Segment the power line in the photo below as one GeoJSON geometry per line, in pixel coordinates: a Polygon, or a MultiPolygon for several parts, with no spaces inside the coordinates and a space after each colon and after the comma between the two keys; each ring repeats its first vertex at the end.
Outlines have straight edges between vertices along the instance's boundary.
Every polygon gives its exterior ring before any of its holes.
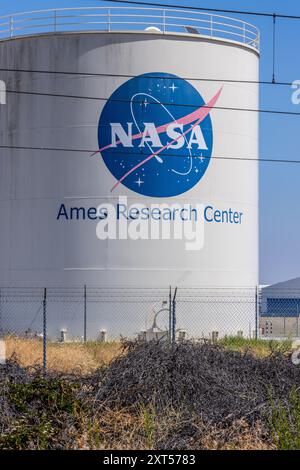
{"type": "Polygon", "coordinates": [[[138,76],[131,74],[120,74],[88,72],[55,71],[47,70],[26,69],[6,68],[0,67],[0,71],[6,72],[21,73],[51,74],[71,76],[88,77],[95,77],[118,78],[130,78],[149,79],[176,80],[198,81],[205,82],[214,82],[233,83],[246,84],[269,85],[287,86],[291,87],[294,82],[283,82],[278,81],[274,82],[270,80],[251,80],[229,79],[211,78],[189,77],[164,76],[147,74],[147,76],[142,75],[138,76]]]}
{"type": "MultiPolygon", "coordinates": [[[[183,5],[176,5],[176,9],[192,10],[197,11],[205,11],[219,13],[241,14],[246,15],[258,16],[265,17],[273,17],[275,14],[277,18],[290,19],[294,19],[299,20],[300,16],[296,15],[291,15],[276,13],[261,12],[253,11],[247,11],[231,9],[224,9],[210,8],[198,7],[183,5]]],[[[131,1],[121,0],[108,0],[111,2],[116,3],[120,3],[124,4],[125,3],[129,5],[149,6],[153,6],[166,8],[173,9],[172,5],[168,4],[148,2],[131,1]]]]}
{"type": "MultiPolygon", "coordinates": [[[[282,163],[295,164],[300,164],[300,159],[288,159],[288,160],[266,157],[241,157],[213,156],[209,157],[203,156],[192,156],[192,157],[184,155],[177,156],[169,153],[165,153],[161,155],[162,157],[167,156],[179,158],[181,157],[190,158],[197,158],[217,160],[243,161],[256,162],[282,163]]],[[[0,145],[0,149],[12,150],[41,151],[57,152],[80,153],[85,153],[91,155],[99,152],[99,150],[91,149],[80,149],[62,148],[58,148],[42,146],[30,147],[32,146],[20,146],[0,145]]],[[[135,153],[131,152],[129,156],[138,156],[142,158],[144,156],[148,156],[148,153],[144,153],[140,152],[135,153]]],[[[123,152],[119,151],[112,154],[116,156],[120,155],[123,156],[128,155],[128,152],[123,152]]]]}
{"type": "MultiPolygon", "coordinates": [[[[183,107],[196,108],[202,107],[203,109],[220,110],[257,113],[266,114],[282,115],[293,116],[300,116],[300,112],[264,109],[228,107],[214,106],[213,108],[204,104],[205,105],[195,105],[182,103],[162,102],[158,103],[154,102],[150,105],[160,105],[178,107],[183,107]]],[[[102,97],[83,96],[77,95],[73,95],[61,94],[42,92],[38,92],[19,90],[6,90],[7,93],[50,97],[54,97],[70,99],[88,100],[99,101],[109,101],[120,103],[131,103],[131,100],[125,99],[114,99],[102,97]]],[[[144,101],[142,100],[138,100],[134,102],[137,104],[143,105],[144,101]]]]}

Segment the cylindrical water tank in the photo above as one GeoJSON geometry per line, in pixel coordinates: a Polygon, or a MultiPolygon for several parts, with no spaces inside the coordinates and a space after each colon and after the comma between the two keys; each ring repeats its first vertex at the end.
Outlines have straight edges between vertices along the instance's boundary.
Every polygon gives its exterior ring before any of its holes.
{"type": "MultiPolygon", "coordinates": [[[[258,113],[245,111],[258,108],[258,88],[259,54],[257,37],[249,38],[251,26],[241,22],[231,22],[233,35],[218,33],[229,20],[209,16],[208,31],[189,26],[169,27],[166,19],[160,24],[146,24],[148,30],[114,25],[110,12],[110,31],[77,31],[54,32],[9,38],[0,41],[0,67],[15,70],[0,73],[10,92],[5,106],[1,106],[1,144],[10,147],[0,152],[0,208],[2,227],[0,234],[0,284],[16,286],[74,286],[78,285],[148,287],[175,285],[185,287],[253,287],[258,281],[258,113]],[[148,239],[138,239],[138,223],[158,225],[162,220],[166,230],[177,223],[188,226],[186,236],[165,235],[165,239],[149,230],[148,239]],[[119,223],[126,221],[125,235],[118,234],[119,223]],[[117,226],[106,227],[109,214],[117,226]],[[110,231],[107,240],[100,239],[106,230],[110,231]]],[[[105,323],[98,328],[109,328],[105,323]]]]}

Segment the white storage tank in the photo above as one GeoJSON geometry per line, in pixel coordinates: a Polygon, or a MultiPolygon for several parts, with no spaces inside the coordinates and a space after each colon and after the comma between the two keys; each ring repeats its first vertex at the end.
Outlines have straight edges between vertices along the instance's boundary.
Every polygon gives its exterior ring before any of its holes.
{"type": "MultiPolygon", "coordinates": [[[[189,288],[220,287],[255,287],[258,282],[258,114],[241,110],[258,108],[259,35],[255,27],[242,21],[192,11],[118,8],[95,8],[41,12],[14,16],[0,42],[0,67],[15,70],[0,73],[8,89],[27,93],[9,93],[6,105],[0,107],[2,145],[9,146],[0,153],[0,214],[2,225],[0,236],[0,286],[69,287],[86,285],[113,288],[166,288],[170,285],[189,288]]],[[[245,336],[249,323],[254,327],[254,310],[245,315],[245,336]]],[[[244,329],[226,322],[221,333],[244,329]]],[[[111,330],[108,313],[106,322],[97,324],[97,330],[111,330]]],[[[135,325],[127,333],[141,329],[135,325]]],[[[57,325],[57,332],[65,327],[69,325],[57,325]]],[[[139,312],[132,312],[133,318],[138,318],[139,312]]]]}

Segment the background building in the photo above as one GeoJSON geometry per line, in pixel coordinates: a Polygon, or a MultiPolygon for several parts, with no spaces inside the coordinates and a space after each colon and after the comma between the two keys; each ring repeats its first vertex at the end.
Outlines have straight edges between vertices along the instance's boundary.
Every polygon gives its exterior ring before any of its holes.
{"type": "Polygon", "coordinates": [[[262,298],[260,318],[260,322],[261,334],[264,336],[279,337],[299,337],[300,331],[300,322],[299,318],[300,314],[300,278],[296,278],[269,286],[262,289],[262,298]]]}

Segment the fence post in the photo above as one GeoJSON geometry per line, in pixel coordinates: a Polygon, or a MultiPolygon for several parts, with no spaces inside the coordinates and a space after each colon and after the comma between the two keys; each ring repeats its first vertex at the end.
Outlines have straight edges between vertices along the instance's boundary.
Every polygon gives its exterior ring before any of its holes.
{"type": "Polygon", "coordinates": [[[258,339],[259,337],[259,312],[260,308],[259,301],[259,286],[256,286],[255,291],[255,339],[258,339]]]}
{"type": "Polygon", "coordinates": [[[169,290],[169,329],[168,333],[169,337],[169,341],[171,341],[172,335],[172,290],[170,285],[169,290]]]}
{"type": "Polygon", "coordinates": [[[54,10],[54,32],[57,32],[57,10],[54,10]]]}
{"type": "Polygon", "coordinates": [[[177,288],[176,286],[174,293],[172,304],[172,342],[174,343],[176,340],[176,302],[177,288]]]}
{"type": "Polygon", "coordinates": [[[0,338],[3,334],[3,328],[2,311],[2,292],[0,288],[0,338]]]}
{"type": "Polygon", "coordinates": [[[10,37],[13,37],[13,18],[11,15],[10,20],[10,37]]]}
{"type": "Polygon", "coordinates": [[[112,31],[111,30],[111,11],[109,8],[107,12],[108,20],[108,32],[112,31]]]}
{"type": "Polygon", "coordinates": [[[165,35],[166,31],[166,11],[167,10],[163,9],[163,32],[165,35]]]}
{"type": "Polygon", "coordinates": [[[85,284],[84,286],[84,342],[88,341],[87,340],[87,288],[85,284]]]}
{"type": "Polygon", "coordinates": [[[46,371],[47,361],[47,290],[48,289],[44,288],[43,307],[43,367],[44,371],[46,371]]]}

